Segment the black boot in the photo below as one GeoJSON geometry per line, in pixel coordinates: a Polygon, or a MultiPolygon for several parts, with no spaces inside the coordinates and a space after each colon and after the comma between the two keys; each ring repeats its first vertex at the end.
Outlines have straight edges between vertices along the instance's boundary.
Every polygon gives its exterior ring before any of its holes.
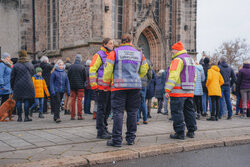
{"type": "Polygon", "coordinates": [[[199,120],[200,120],[200,114],[197,114],[196,119],[199,120]]]}
{"type": "Polygon", "coordinates": [[[185,138],[184,134],[180,134],[174,133],[176,134],[170,134],[170,138],[173,139],[177,139],[184,140],[185,138]]]}
{"type": "Polygon", "coordinates": [[[70,110],[65,110],[64,115],[70,115],[70,110]]]}
{"type": "Polygon", "coordinates": [[[216,117],[214,116],[212,116],[206,120],[210,121],[217,121],[219,119],[216,120],[216,117]]]}
{"type": "Polygon", "coordinates": [[[18,114],[18,117],[17,122],[22,122],[22,114],[18,114]]]}
{"type": "Polygon", "coordinates": [[[30,119],[28,115],[26,115],[24,121],[24,122],[28,122],[33,120],[31,119],[30,119]]]}
{"type": "Polygon", "coordinates": [[[44,118],[43,113],[39,113],[39,118],[44,118]]]}
{"type": "Polygon", "coordinates": [[[34,116],[33,115],[33,110],[30,110],[29,113],[30,117],[34,116]]]}

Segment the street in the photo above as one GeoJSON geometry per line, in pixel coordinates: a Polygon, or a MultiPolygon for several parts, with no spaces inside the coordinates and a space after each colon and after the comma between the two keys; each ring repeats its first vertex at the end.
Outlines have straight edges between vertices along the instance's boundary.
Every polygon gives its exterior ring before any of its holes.
{"type": "Polygon", "coordinates": [[[221,147],[201,150],[188,152],[184,152],[173,154],[168,154],[151,157],[139,159],[136,159],[128,161],[115,162],[107,164],[94,166],[95,167],[249,167],[250,161],[250,144],[246,145],[243,145],[231,147],[221,147]]]}

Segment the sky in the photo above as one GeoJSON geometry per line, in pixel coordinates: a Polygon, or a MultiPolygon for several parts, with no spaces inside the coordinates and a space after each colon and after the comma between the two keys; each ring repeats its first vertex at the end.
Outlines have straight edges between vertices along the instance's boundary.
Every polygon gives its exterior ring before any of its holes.
{"type": "Polygon", "coordinates": [[[197,46],[198,56],[199,58],[203,50],[211,54],[225,41],[229,41],[238,38],[245,38],[247,43],[250,45],[250,0],[197,0],[197,46]]]}

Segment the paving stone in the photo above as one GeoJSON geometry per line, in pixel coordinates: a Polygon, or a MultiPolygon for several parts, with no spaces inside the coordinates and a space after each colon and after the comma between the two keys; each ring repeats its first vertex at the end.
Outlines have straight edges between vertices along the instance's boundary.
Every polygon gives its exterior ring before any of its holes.
{"type": "Polygon", "coordinates": [[[20,163],[28,163],[29,161],[30,160],[20,159],[11,159],[7,158],[9,159],[0,159],[0,167],[11,164],[19,164],[16,166],[20,166],[20,163]]]}
{"type": "Polygon", "coordinates": [[[42,148],[35,148],[37,149],[22,150],[14,151],[13,154],[12,154],[6,158],[17,159],[29,159],[29,157],[30,157],[34,154],[44,151],[44,149],[42,148]]]}
{"type": "Polygon", "coordinates": [[[1,140],[0,142],[0,152],[11,151],[16,149],[12,147],[11,147],[3,142],[1,140]]]}
{"type": "Polygon", "coordinates": [[[57,146],[47,147],[43,148],[45,149],[44,153],[47,153],[53,155],[60,155],[64,153],[65,151],[70,150],[70,147],[71,149],[72,145],[64,145],[62,146],[57,146]]]}

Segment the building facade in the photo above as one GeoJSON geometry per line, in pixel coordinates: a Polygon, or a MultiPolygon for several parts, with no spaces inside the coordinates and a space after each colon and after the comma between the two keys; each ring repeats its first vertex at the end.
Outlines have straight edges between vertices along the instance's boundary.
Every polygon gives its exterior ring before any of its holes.
{"type": "Polygon", "coordinates": [[[91,59],[93,55],[99,48],[103,38],[108,37],[114,39],[116,44],[119,44],[122,33],[129,33],[133,35],[134,39],[133,44],[143,51],[144,55],[152,61],[155,69],[163,69],[171,60],[171,56],[170,49],[172,44],[181,40],[190,54],[196,56],[196,22],[197,0],[0,0],[0,24],[6,27],[0,29],[0,35],[5,34],[4,38],[8,38],[7,34],[11,34],[10,41],[5,41],[0,38],[0,45],[3,51],[8,51],[12,53],[11,47],[11,43],[17,43],[14,52],[19,49],[27,49],[29,54],[34,58],[44,55],[54,58],[62,57],[64,59],[67,57],[73,57],[78,53],[83,54],[84,60],[91,59]],[[12,14],[14,18],[5,19],[5,15],[8,15],[4,8],[8,9],[12,14]],[[12,21],[15,29],[8,28],[9,24],[8,20],[12,21]]]}

